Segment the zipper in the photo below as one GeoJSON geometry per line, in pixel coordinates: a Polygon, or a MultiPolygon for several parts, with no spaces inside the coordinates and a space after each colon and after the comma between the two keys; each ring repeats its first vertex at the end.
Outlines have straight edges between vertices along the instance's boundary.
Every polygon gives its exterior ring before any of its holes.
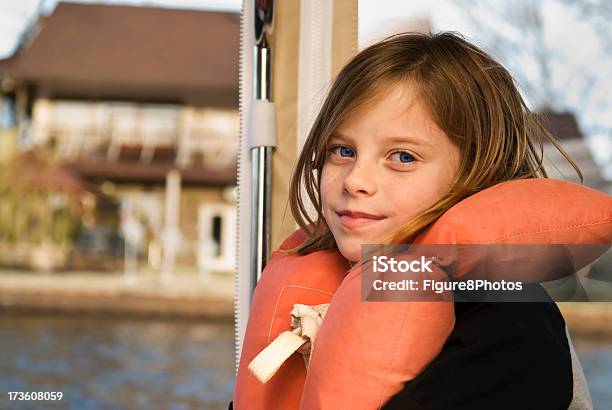
{"type": "MultiPolygon", "coordinates": [[[[242,227],[250,226],[248,220],[244,223],[241,212],[243,197],[242,192],[245,183],[250,183],[250,179],[245,177],[244,172],[249,166],[243,167],[242,162],[249,157],[243,155],[243,150],[246,146],[245,125],[246,121],[245,104],[246,100],[244,79],[245,71],[245,59],[247,58],[246,49],[251,50],[250,45],[245,45],[245,32],[247,25],[251,28],[251,24],[247,24],[247,19],[246,6],[253,7],[252,1],[244,0],[242,2],[240,24],[240,38],[239,77],[239,117],[240,121],[239,132],[239,139],[237,157],[237,197],[236,202],[237,206],[236,210],[237,214],[236,218],[237,222],[235,231],[236,237],[236,246],[234,282],[234,333],[235,355],[235,370],[237,373],[239,364],[244,334],[243,330],[246,326],[246,320],[248,319],[249,295],[246,295],[246,315],[245,312],[245,304],[243,300],[245,297],[242,285],[245,279],[248,281],[248,264],[246,267],[247,275],[241,275],[242,264],[240,258],[241,253],[244,254],[241,238],[242,227]]],[[[250,206],[249,202],[243,205],[250,206]]],[[[247,249],[247,255],[250,251],[247,249]]]]}

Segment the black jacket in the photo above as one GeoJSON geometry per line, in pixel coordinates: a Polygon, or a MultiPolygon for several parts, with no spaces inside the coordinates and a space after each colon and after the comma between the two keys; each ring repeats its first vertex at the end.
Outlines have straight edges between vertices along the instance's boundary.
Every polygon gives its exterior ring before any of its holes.
{"type": "Polygon", "coordinates": [[[382,410],[501,409],[536,409],[540,410],[567,409],[572,400],[573,392],[572,366],[570,352],[565,330],[565,322],[556,304],[552,302],[499,302],[493,303],[455,302],[456,325],[441,352],[417,378],[405,384],[404,389],[389,400],[382,410]]]}

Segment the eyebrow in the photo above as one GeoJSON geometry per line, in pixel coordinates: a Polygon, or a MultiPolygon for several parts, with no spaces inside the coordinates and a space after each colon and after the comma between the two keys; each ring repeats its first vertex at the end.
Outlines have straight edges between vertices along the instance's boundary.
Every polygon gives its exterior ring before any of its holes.
{"type": "MultiPolygon", "coordinates": [[[[399,143],[409,143],[413,144],[427,147],[431,147],[431,143],[421,138],[414,137],[408,136],[391,136],[387,137],[383,137],[384,142],[399,143]]],[[[334,139],[338,139],[350,142],[353,140],[349,136],[336,132],[331,135],[330,140],[334,139]]]]}

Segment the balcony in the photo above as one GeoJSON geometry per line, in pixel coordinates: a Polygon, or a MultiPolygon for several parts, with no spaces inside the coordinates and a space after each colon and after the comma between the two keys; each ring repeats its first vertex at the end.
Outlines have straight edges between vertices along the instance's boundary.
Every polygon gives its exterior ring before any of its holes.
{"type": "Polygon", "coordinates": [[[51,148],[60,159],[87,176],[104,179],[138,182],[162,182],[169,169],[176,168],[180,169],[186,183],[208,182],[213,184],[235,183],[236,156],[238,148],[239,118],[237,110],[228,109],[196,107],[165,104],[145,104],[118,102],[97,102],[37,99],[33,108],[31,131],[32,144],[51,148]]]}

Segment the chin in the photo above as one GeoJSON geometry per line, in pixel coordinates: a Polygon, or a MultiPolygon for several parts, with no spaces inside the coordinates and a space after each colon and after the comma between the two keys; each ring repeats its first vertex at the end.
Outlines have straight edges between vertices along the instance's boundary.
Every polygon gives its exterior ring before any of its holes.
{"type": "Polygon", "coordinates": [[[344,258],[352,262],[357,262],[360,260],[361,256],[361,246],[340,246],[339,244],[338,248],[343,256],[344,256],[344,258]]]}

